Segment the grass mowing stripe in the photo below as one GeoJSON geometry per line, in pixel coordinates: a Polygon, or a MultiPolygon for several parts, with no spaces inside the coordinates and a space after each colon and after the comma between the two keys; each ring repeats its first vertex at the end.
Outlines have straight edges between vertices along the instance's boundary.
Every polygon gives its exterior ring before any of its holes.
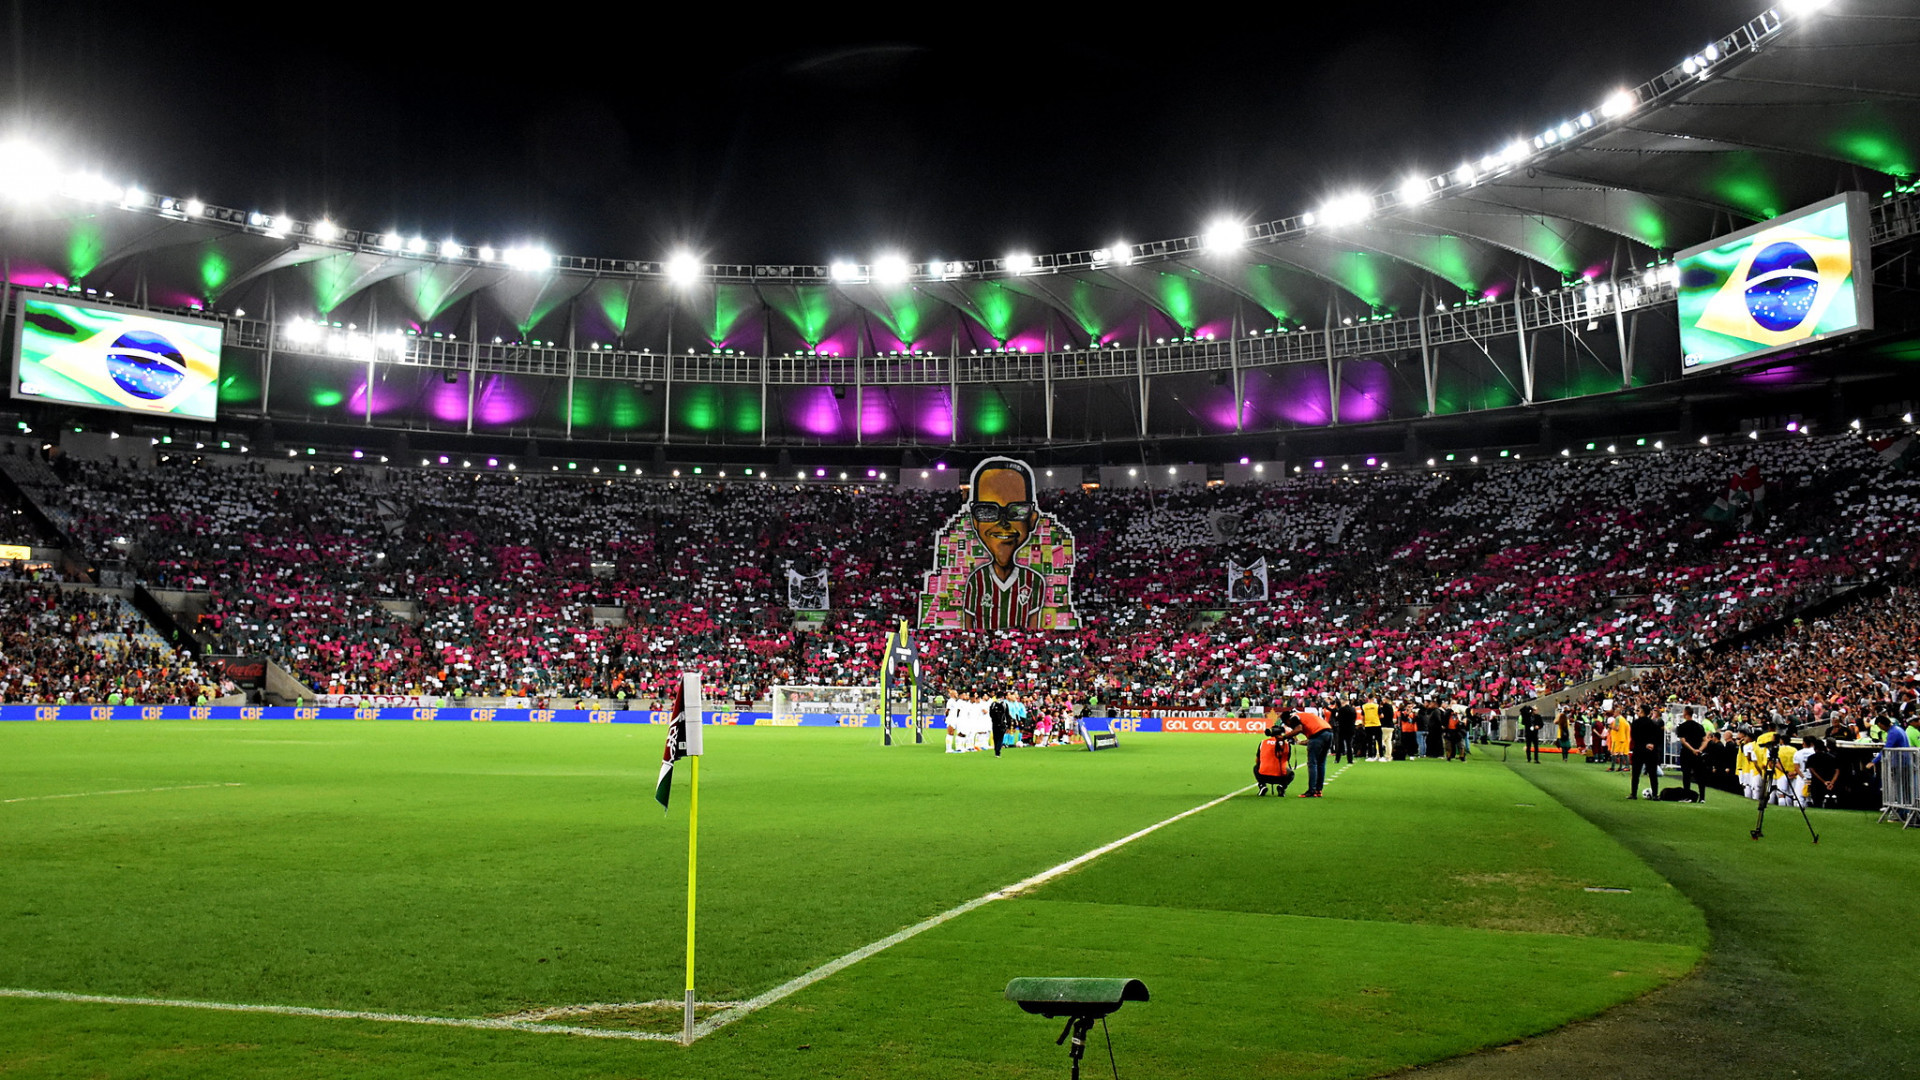
{"type": "Polygon", "coordinates": [[[812,985],[851,965],[991,902],[1016,896],[1073,870],[1103,855],[1170,825],[1228,801],[1252,789],[1255,785],[1247,785],[1225,795],[1177,814],[1006,887],[978,897],[835,959],[753,998],[732,1009],[696,1024],[694,1034],[695,1040],[812,985]]]}
{"type": "Polygon", "coordinates": [[[0,804],[15,803],[59,799],[68,799],[98,796],[200,789],[211,788],[245,786],[239,782],[223,782],[137,789],[124,789],[21,797],[0,799],[0,804]]]}
{"type": "Polygon", "coordinates": [[[293,1006],[184,1000],[106,995],[93,995],[8,988],[0,988],[0,997],[94,1004],[154,1006],[230,1012],[257,1013],[315,1018],[360,1020],[380,1022],[552,1034],[564,1034],[603,1038],[677,1042],[679,1036],[659,1033],[600,1029],[570,1025],[548,1024],[508,1019],[439,1017],[364,1011],[340,1010],[293,1006]]]}

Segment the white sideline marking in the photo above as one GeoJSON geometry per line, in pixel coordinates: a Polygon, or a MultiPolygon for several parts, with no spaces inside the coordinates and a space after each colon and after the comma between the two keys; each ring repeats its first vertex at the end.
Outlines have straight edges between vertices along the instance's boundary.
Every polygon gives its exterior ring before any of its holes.
{"type": "MultiPolygon", "coordinates": [[[[646,1008],[670,1008],[678,1011],[684,1008],[684,999],[659,999],[645,1002],[593,1003],[535,1008],[499,1018],[515,1022],[542,1022],[566,1017],[585,1016],[618,1011],[646,1008]]],[[[718,1010],[739,1006],[739,1001],[695,1001],[696,1007],[718,1010]]]]}
{"type": "MultiPolygon", "coordinates": [[[[68,993],[0,988],[0,997],[80,1003],[174,1007],[206,1010],[369,1021],[550,1034],[566,1034],[600,1038],[678,1042],[680,1034],[609,1030],[569,1025],[540,1023],[508,1018],[457,1018],[288,1006],[68,993]]],[[[666,1002],[678,1007],[683,1002],[666,1002]]]]}
{"type": "Polygon", "coordinates": [[[138,789],[124,789],[89,792],[20,797],[5,799],[0,799],[1,804],[110,795],[159,792],[224,787],[245,786],[239,782],[224,782],[138,789]]]}
{"type": "Polygon", "coordinates": [[[1178,821],[1213,807],[1253,789],[1254,785],[1247,786],[1168,818],[1013,884],[968,901],[828,962],[731,1008],[694,1024],[695,1041],[718,1029],[812,985],[860,961],[933,928],[994,901],[1013,897],[1075,869],[1092,860],[1178,821]]]}

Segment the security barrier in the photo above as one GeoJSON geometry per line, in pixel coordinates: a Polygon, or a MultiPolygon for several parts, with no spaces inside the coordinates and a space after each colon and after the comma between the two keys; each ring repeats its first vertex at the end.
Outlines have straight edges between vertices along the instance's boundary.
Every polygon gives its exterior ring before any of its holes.
{"type": "Polygon", "coordinates": [[[1903,828],[1920,826],[1920,747],[1884,749],[1880,755],[1881,799],[1883,808],[1880,821],[1897,821],[1903,824],[1903,828]]]}

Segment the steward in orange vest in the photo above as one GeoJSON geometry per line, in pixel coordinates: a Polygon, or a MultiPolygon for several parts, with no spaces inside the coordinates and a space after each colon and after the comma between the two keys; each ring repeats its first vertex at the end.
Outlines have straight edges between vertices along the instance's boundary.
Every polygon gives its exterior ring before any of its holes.
{"type": "Polygon", "coordinates": [[[1279,796],[1284,797],[1286,788],[1292,779],[1293,771],[1290,761],[1290,744],[1277,725],[1268,728],[1257,750],[1254,774],[1260,796],[1266,796],[1271,786],[1279,796]]]}

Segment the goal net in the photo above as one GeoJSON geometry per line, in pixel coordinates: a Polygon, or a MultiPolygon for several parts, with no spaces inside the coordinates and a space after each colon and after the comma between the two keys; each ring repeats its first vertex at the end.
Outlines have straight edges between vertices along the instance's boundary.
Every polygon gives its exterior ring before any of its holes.
{"type": "Polygon", "coordinates": [[[829,721],[848,726],[860,726],[868,715],[877,716],[881,708],[882,692],[880,686],[836,686],[776,685],[772,691],[772,723],[777,726],[796,726],[808,718],[814,723],[829,721]]]}

